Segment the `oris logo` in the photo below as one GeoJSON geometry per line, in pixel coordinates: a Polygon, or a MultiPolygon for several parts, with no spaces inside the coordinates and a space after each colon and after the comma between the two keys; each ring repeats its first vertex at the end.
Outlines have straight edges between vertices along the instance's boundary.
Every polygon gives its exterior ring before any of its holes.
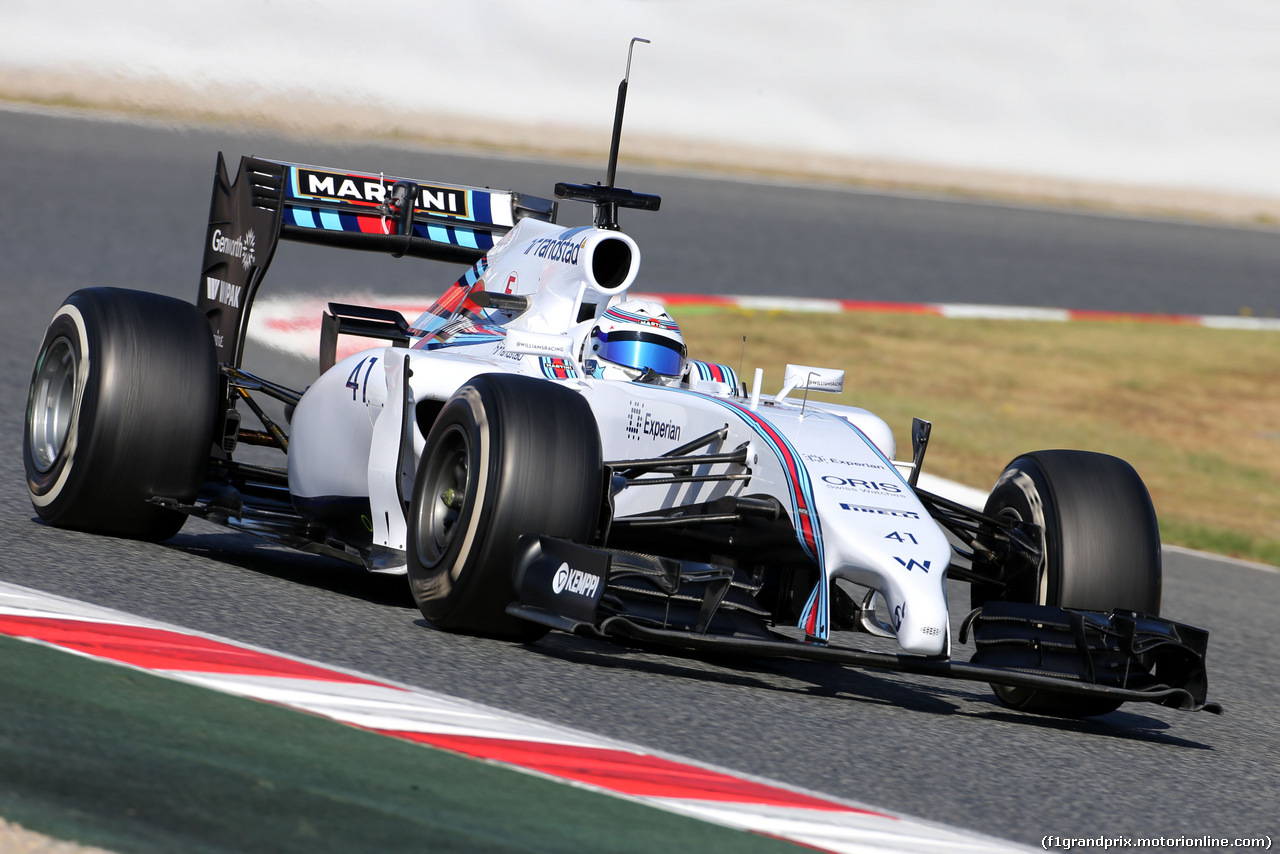
{"type": "Polygon", "coordinates": [[[588,597],[593,597],[600,583],[600,576],[569,568],[568,562],[563,562],[552,578],[552,589],[557,595],[566,592],[588,597]]]}
{"type": "Polygon", "coordinates": [[[893,495],[902,494],[901,485],[890,482],[881,482],[869,480],[847,478],[831,475],[825,475],[821,478],[824,483],[835,487],[855,489],[867,492],[893,495]]]}

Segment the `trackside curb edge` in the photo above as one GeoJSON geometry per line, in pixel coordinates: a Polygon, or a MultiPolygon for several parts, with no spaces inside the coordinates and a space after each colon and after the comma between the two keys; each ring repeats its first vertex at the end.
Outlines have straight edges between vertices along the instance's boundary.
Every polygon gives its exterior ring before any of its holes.
{"type": "Polygon", "coordinates": [[[158,675],[327,717],[345,724],[455,752],[727,826],[789,840],[814,849],[835,852],[912,850],[938,853],[1029,850],[986,837],[898,816],[775,783],[680,759],[369,676],[260,649],[0,581],[0,632],[104,661],[143,669],[158,675]]]}

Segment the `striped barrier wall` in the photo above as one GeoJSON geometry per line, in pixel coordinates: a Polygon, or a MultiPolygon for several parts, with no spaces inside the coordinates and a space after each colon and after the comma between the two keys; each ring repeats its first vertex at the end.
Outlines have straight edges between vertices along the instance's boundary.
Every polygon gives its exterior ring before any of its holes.
{"type": "MultiPolygon", "coordinates": [[[[1190,326],[1245,331],[1280,331],[1280,318],[1121,312],[972,304],[916,303],[785,297],[635,293],[631,296],[662,302],[671,308],[782,312],[903,314],[959,319],[1049,322],[1112,322],[1190,326]]],[[[345,297],[267,296],[256,300],[249,324],[249,337],[258,343],[305,359],[317,358],[321,317],[330,300],[396,309],[411,322],[430,306],[432,299],[362,294],[345,297]]],[[[345,336],[339,340],[338,359],[371,345],[366,340],[345,336]]]]}

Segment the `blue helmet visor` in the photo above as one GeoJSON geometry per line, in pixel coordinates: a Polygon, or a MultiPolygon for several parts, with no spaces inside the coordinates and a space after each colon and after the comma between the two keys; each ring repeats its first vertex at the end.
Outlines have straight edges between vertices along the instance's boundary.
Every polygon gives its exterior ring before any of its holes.
{"type": "Polygon", "coordinates": [[[684,346],[678,342],[666,337],[649,333],[629,331],[615,331],[611,333],[598,332],[599,347],[596,351],[601,359],[617,364],[641,370],[648,368],[663,376],[675,377],[682,374],[686,350],[684,346]]]}

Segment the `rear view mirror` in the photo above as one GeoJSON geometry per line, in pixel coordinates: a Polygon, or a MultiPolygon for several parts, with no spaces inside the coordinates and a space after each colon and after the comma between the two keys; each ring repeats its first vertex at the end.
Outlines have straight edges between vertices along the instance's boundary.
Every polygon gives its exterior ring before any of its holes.
{"type": "Polygon", "coordinates": [[[834,369],[792,364],[788,364],[785,369],[783,389],[776,396],[776,400],[782,400],[792,391],[796,389],[834,393],[839,393],[843,391],[845,371],[834,369]]]}

